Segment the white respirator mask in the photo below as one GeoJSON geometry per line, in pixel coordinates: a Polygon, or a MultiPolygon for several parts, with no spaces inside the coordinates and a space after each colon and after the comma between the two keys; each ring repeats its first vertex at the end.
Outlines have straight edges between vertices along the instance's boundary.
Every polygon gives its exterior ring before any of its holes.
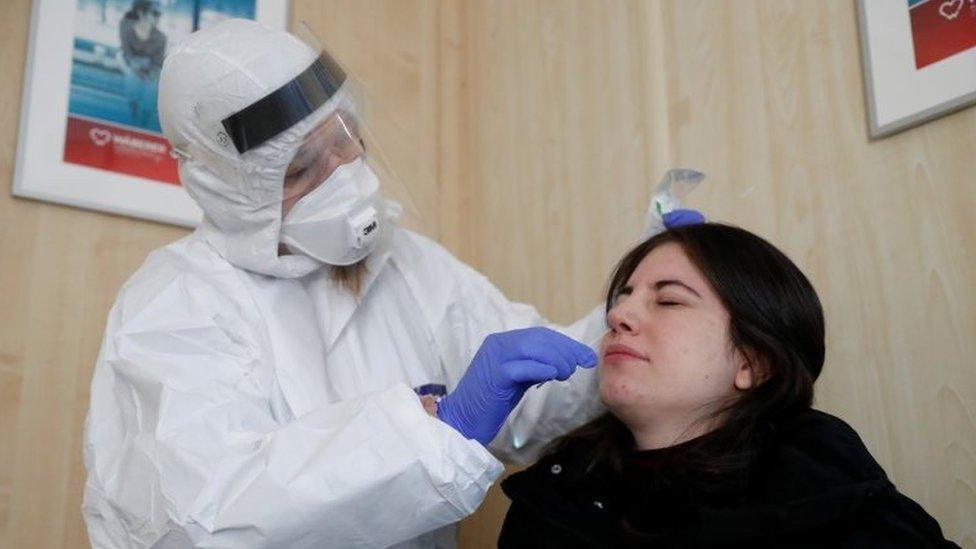
{"type": "Polygon", "coordinates": [[[351,265],[365,258],[377,247],[383,235],[389,234],[384,202],[380,195],[378,177],[360,156],[351,162],[341,165],[319,186],[298,201],[283,219],[280,239],[290,250],[304,254],[326,264],[337,266],[351,265]]]}

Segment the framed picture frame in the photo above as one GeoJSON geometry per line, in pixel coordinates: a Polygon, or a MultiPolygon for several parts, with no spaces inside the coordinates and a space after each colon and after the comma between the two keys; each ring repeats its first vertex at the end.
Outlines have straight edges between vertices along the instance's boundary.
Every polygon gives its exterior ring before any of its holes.
{"type": "Polygon", "coordinates": [[[25,73],[13,191],[13,195],[190,227],[197,225],[203,214],[179,183],[176,161],[159,127],[156,103],[159,70],[164,52],[194,30],[230,17],[250,18],[276,28],[287,28],[290,13],[288,0],[34,0],[31,16],[31,35],[25,73]]]}
{"type": "Polygon", "coordinates": [[[883,137],[976,103],[976,0],[858,0],[858,13],[865,86],[871,138],[883,137]]]}

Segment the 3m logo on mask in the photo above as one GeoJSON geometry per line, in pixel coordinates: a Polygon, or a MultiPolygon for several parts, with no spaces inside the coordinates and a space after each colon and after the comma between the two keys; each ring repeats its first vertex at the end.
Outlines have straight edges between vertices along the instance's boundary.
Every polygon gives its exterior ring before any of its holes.
{"type": "Polygon", "coordinates": [[[368,236],[376,229],[377,229],[378,225],[377,221],[374,220],[363,229],[363,237],[367,237],[368,236]]]}
{"type": "Polygon", "coordinates": [[[365,209],[351,219],[351,224],[350,228],[355,239],[354,248],[361,249],[371,248],[373,242],[378,234],[375,230],[379,228],[376,209],[368,205],[365,209]]]}

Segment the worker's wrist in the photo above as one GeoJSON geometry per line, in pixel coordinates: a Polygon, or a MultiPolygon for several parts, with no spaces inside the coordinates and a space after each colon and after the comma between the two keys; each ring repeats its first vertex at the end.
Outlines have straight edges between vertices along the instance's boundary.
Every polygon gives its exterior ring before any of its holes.
{"type": "Polygon", "coordinates": [[[425,411],[432,417],[437,418],[437,415],[439,398],[435,396],[431,395],[423,395],[419,397],[422,405],[425,411]]]}

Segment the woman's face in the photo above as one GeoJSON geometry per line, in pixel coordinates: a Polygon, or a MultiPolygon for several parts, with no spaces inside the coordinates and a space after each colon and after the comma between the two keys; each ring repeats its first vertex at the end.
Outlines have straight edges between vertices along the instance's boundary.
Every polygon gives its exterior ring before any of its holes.
{"type": "Polygon", "coordinates": [[[154,27],[158,24],[159,18],[159,13],[154,11],[149,10],[138,14],[139,16],[139,22],[150,27],[154,27]]]}
{"type": "Polygon", "coordinates": [[[608,314],[609,332],[602,342],[600,393],[604,404],[636,434],[636,430],[666,426],[678,430],[690,428],[698,420],[704,419],[752,383],[752,371],[742,353],[734,348],[729,337],[729,314],[709,283],[688,258],[680,245],[672,242],[653,249],[640,263],[616,298],[608,314]]]}
{"type": "Polygon", "coordinates": [[[326,181],[339,166],[354,161],[366,151],[350,115],[340,111],[330,116],[310,132],[305,141],[288,166],[285,176],[282,201],[282,219],[286,216],[296,203],[326,181]]]}

